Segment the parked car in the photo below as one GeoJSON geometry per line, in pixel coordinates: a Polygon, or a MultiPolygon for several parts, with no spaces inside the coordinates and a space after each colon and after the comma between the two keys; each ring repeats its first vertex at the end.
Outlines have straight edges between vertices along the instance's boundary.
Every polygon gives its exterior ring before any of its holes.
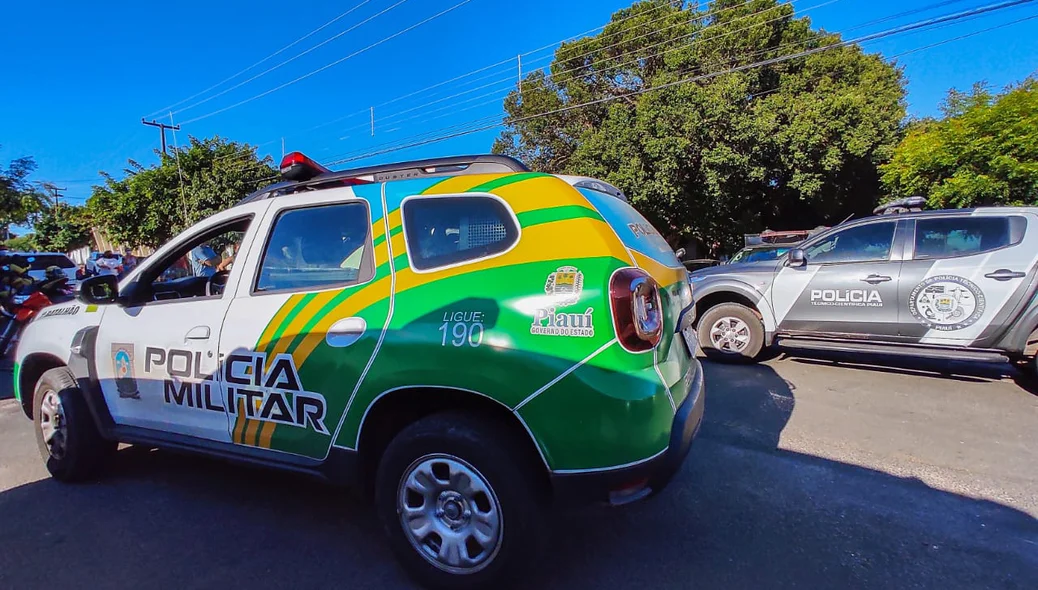
{"type": "Polygon", "coordinates": [[[76,275],[76,264],[66,255],[62,253],[42,252],[8,252],[8,255],[32,260],[29,265],[28,275],[36,282],[43,282],[48,278],[46,274],[47,269],[56,265],[68,278],[68,286],[74,289],[78,286],[79,281],[76,275]]]}
{"type": "Polygon", "coordinates": [[[706,354],[721,361],[755,361],[765,347],[775,344],[792,349],[879,353],[940,358],[1015,361],[1034,367],[1038,336],[1038,208],[1015,207],[920,211],[918,200],[905,200],[880,209],[882,214],[841,224],[809,239],[773,262],[718,267],[699,271],[691,276],[696,300],[700,345],[706,354]]]}
{"type": "Polygon", "coordinates": [[[35,425],[41,453],[52,476],[65,481],[90,477],[119,442],[177,449],[356,484],[371,493],[390,543],[409,573],[428,585],[496,586],[539,568],[533,551],[548,536],[545,527],[551,504],[627,504],[661,491],[682,463],[703,420],[704,374],[695,356],[694,309],[686,271],[660,234],[609,184],[594,179],[533,173],[512,158],[488,156],[446,158],[331,172],[296,152],[280,163],[284,180],[185,230],[121,280],[102,275],[83,281],[79,302],[50,308],[27,326],[16,353],[15,395],[35,425]],[[171,267],[186,271],[186,276],[160,281],[171,267]]]}
{"type": "Polygon", "coordinates": [[[740,250],[727,261],[726,264],[750,263],[755,262],[775,260],[790,250],[794,246],[790,245],[784,246],[768,244],[753,246],[749,246],[740,250]]]}

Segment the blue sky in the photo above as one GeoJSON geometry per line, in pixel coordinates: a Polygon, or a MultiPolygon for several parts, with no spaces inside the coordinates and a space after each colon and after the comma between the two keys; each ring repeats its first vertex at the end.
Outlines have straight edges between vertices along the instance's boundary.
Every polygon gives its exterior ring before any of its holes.
{"type": "MultiPolygon", "coordinates": [[[[182,100],[247,67],[363,1],[292,3],[257,0],[246,2],[186,0],[170,3],[115,0],[108,2],[13,2],[4,7],[6,26],[0,45],[9,60],[0,102],[0,162],[31,154],[40,166],[35,178],[67,185],[70,202],[83,202],[100,169],[120,173],[128,157],[150,165],[159,142],[158,131],[141,125],[140,118],[182,100]]],[[[432,91],[376,109],[376,137],[370,137],[367,108],[563,39],[608,22],[611,12],[630,4],[629,0],[471,0],[451,12],[299,82],[229,110],[191,123],[187,121],[262,93],[366,47],[464,0],[403,0],[370,0],[313,36],[217,90],[231,86],[390,7],[387,12],[298,59],[210,101],[175,114],[175,121],[186,122],[177,137],[218,135],[262,145],[261,152],[280,157],[282,136],[289,150],[301,150],[323,160],[495,114],[515,72],[515,63],[504,64],[432,91]],[[468,91],[456,99],[433,103],[437,98],[468,91]]],[[[1038,18],[897,58],[908,79],[910,115],[933,115],[949,87],[967,88],[980,79],[998,88],[1032,74],[1038,66],[1038,18]]],[[[799,0],[793,3],[818,27],[840,32],[877,18],[932,4],[938,0],[799,0]]],[[[865,49],[889,56],[1038,13],[1038,2],[956,25],[869,43],[865,49]]],[[[491,130],[379,158],[383,160],[488,151],[497,131],[491,130]]],[[[855,30],[847,38],[921,18],[981,6],[995,1],[961,0],[926,13],[855,30]]],[[[550,49],[524,57],[527,69],[549,64],[550,49]]]]}

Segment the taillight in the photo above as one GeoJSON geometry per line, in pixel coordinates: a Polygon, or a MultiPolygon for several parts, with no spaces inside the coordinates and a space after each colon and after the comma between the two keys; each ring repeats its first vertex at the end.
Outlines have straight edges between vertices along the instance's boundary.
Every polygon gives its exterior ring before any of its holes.
{"type": "Polygon", "coordinates": [[[663,327],[662,304],[658,286],[654,280],[643,271],[633,268],[624,268],[615,272],[610,281],[610,297],[614,326],[619,341],[624,348],[632,352],[640,352],[650,350],[658,344],[662,335],[663,327]]]}

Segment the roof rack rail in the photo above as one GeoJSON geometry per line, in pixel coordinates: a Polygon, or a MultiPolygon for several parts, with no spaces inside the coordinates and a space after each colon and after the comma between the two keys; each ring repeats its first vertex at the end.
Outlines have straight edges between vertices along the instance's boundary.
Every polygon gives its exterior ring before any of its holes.
{"type": "Polygon", "coordinates": [[[873,215],[887,215],[922,211],[927,201],[925,197],[919,196],[914,196],[903,198],[879,205],[873,211],[873,215]]]}
{"type": "MultiPolygon", "coordinates": [[[[242,204],[296,191],[302,188],[334,183],[353,184],[378,183],[398,180],[495,173],[529,172],[529,168],[516,159],[507,156],[484,155],[452,156],[370,166],[340,171],[320,172],[305,180],[280,182],[261,189],[242,199],[238,204],[242,204]]],[[[293,164],[299,165],[300,160],[294,160],[293,164]]],[[[288,170],[288,166],[283,165],[282,170],[288,170]]]]}

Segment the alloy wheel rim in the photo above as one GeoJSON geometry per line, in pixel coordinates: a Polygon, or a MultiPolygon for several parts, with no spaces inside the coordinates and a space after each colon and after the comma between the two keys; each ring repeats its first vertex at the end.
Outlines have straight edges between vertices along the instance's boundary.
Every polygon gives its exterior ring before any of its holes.
{"type": "Polygon", "coordinates": [[[44,393],[40,411],[40,426],[43,439],[52,458],[60,460],[65,456],[67,441],[67,426],[61,399],[55,390],[48,390],[44,393]]]}
{"type": "Polygon", "coordinates": [[[486,478],[470,464],[450,454],[430,454],[417,459],[405,471],[398,490],[397,509],[405,535],[416,551],[437,568],[450,573],[470,574],[482,570],[492,562],[500,547],[503,533],[503,516],[499,500],[486,478]]]}
{"type": "Polygon", "coordinates": [[[712,325],[709,333],[711,342],[714,348],[722,352],[737,354],[746,349],[750,342],[750,333],[749,326],[739,318],[733,317],[722,317],[712,325]]]}

